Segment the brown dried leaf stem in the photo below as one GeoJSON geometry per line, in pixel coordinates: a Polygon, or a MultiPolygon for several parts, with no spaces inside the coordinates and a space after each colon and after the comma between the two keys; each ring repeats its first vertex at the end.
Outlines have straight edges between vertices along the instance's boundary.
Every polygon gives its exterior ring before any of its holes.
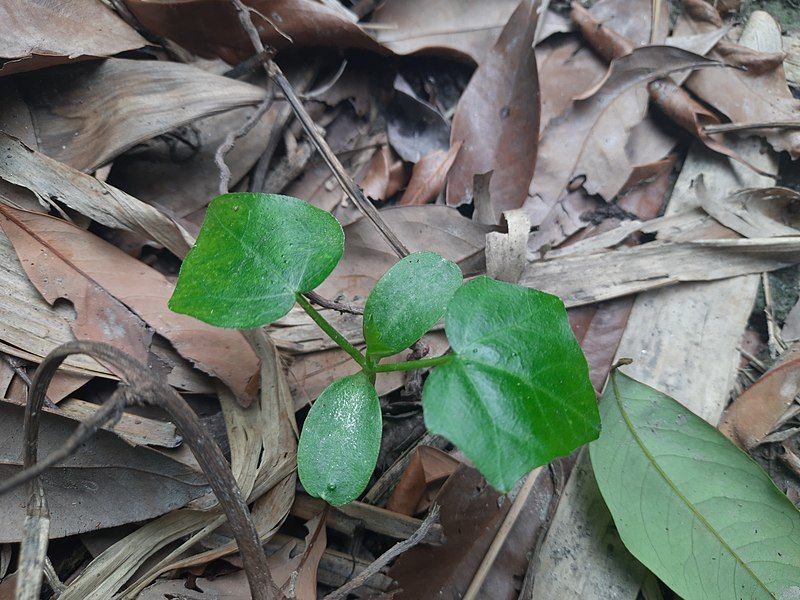
{"type": "MultiPolygon", "coordinates": [[[[384,221],[378,211],[365,196],[363,192],[348,174],[321,134],[279,66],[270,58],[263,63],[266,74],[278,87],[288,102],[307,134],[349,199],[376,228],[386,242],[400,258],[407,257],[409,250],[384,221]]],[[[241,23],[257,53],[263,53],[264,47],[250,14],[250,9],[240,0],[231,0],[241,23]]]]}
{"type": "MultiPolygon", "coordinates": [[[[123,377],[125,384],[120,385],[104,406],[77,428],[64,447],[71,449],[67,456],[107,421],[117,419],[127,404],[147,404],[157,406],[166,411],[181,433],[207,478],[226,516],[241,553],[243,564],[254,600],[273,600],[283,598],[273,580],[254,525],[245,502],[226,460],[217,444],[202,426],[197,416],[171,387],[153,378],[146,367],[115,347],[97,342],[77,341],[60,345],[45,358],[33,376],[25,412],[24,429],[23,471],[0,485],[0,493],[27,482],[38,477],[45,468],[57,461],[50,457],[37,464],[39,422],[46,391],[59,366],[71,355],[84,354],[113,366],[123,377]]],[[[63,447],[55,454],[60,461],[66,455],[63,447]]]]}

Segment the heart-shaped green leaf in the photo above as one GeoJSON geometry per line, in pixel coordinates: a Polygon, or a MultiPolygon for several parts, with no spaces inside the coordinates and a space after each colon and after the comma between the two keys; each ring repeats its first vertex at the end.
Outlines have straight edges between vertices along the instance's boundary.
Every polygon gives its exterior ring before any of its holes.
{"type": "Polygon", "coordinates": [[[310,410],[304,423],[298,446],[298,471],[301,482],[309,494],[323,499],[335,506],[345,504],[357,498],[364,490],[375,468],[380,447],[382,428],[380,403],[375,389],[363,372],[334,381],[320,395],[310,410]]]}
{"type": "Polygon", "coordinates": [[[599,431],[599,417],[594,392],[588,377],[588,365],[569,326],[564,306],[559,297],[481,276],[460,287],[447,309],[445,327],[450,344],[456,354],[451,362],[435,369],[425,383],[423,394],[424,421],[430,430],[445,436],[458,446],[496,489],[506,492],[527,472],[596,438],[599,431]]]}
{"type": "Polygon", "coordinates": [[[749,599],[747,600],[800,598],[800,513],[757,464],[718,431],[671,398],[618,372],[612,375],[601,402],[603,433],[589,448],[596,479],[622,539],[629,551],[683,598],[712,600],[749,599]]]}
{"type": "Polygon", "coordinates": [[[369,355],[378,358],[394,355],[414,344],[442,317],[450,300],[464,279],[458,266],[433,252],[417,252],[404,258],[389,269],[379,280],[368,297],[364,310],[363,329],[369,355]]]}
{"type": "Polygon", "coordinates": [[[212,325],[235,328],[254,328],[273,322],[289,312],[295,301],[295,294],[313,290],[331,273],[343,254],[344,235],[341,226],[332,215],[296,198],[271,194],[233,193],[218,197],[210,204],[196,244],[184,260],[175,290],[168,306],[174,311],[193,316],[212,325]]]}

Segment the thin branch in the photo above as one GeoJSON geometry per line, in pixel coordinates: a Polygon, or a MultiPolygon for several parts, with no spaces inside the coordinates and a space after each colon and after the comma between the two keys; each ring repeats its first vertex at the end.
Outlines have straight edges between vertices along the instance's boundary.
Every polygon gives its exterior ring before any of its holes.
{"type": "MultiPolygon", "coordinates": [[[[24,363],[18,358],[6,353],[1,353],[4,361],[5,361],[15,373],[16,375],[20,377],[29,390],[31,385],[31,380],[24,367],[24,363]]],[[[50,408],[54,408],[60,410],[58,407],[49,397],[45,396],[45,405],[50,408]]]]}
{"type": "MultiPolygon", "coordinates": [[[[386,242],[401,259],[410,253],[403,243],[387,225],[378,211],[346,172],[343,166],[324,139],[287,79],[277,64],[273,60],[269,59],[263,62],[266,74],[278,87],[284,95],[301,124],[349,199],[376,228],[386,242]]],[[[252,21],[248,7],[240,0],[231,0],[241,23],[257,53],[263,52],[264,47],[257,30],[252,21]]]]}
{"type": "Polygon", "coordinates": [[[711,125],[707,125],[703,127],[703,131],[708,134],[723,133],[760,129],[800,129],[800,120],[789,120],[787,121],[775,121],[744,123],[730,123],[711,125]]]}
{"type": "Polygon", "coordinates": [[[226,154],[231,150],[238,139],[248,134],[255,126],[269,109],[272,104],[274,94],[270,91],[265,99],[260,103],[256,109],[247,119],[238,130],[228,133],[224,141],[217,149],[215,153],[214,160],[219,170],[219,193],[224,194],[228,192],[231,181],[231,172],[225,161],[226,154]]]}
{"type": "Polygon", "coordinates": [[[427,516],[418,529],[411,537],[396,544],[376,559],[357,576],[341,587],[324,597],[324,600],[343,600],[350,593],[364,584],[369,578],[377,573],[393,559],[420,543],[427,535],[429,530],[437,521],[439,514],[439,505],[434,505],[427,516]]]}
{"type": "MultiPolygon", "coordinates": [[[[158,406],[167,412],[189,446],[215,494],[238,544],[253,600],[276,600],[284,597],[274,583],[255,527],[245,502],[228,464],[218,445],[203,427],[196,414],[172,388],[154,378],[146,367],[115,347],[95,342],[78,341],[64,344],[55,349],[45,358],[33,376],[25,412],[24,429],[23,471],[12,479],[15,486],[33,479],[39,485],[37,477],[42,469],[37,463],[40,417],[46,391],[53,377],[64,360],[73,354],[85,354],[114,367],[128,384],[118,387],[104,406],[78,427],[66,445],[73,448],[75,439],[89,437],[106,421],[120,414],[127,404],[145,404],[158,406]]],[[[9,482],[4,482],[2,489],[9,490],[9,482]]],[[[53,459],[45,459],[44,463],[51,464],[53,459]]],[[[63,454],[63,449],[56,454],[63,454]]]]}
{"type": "Polygon", "coordinates": [[[351,304],[327,299],[314,292],[309,292],[304,294],[309,301],[319,306],[337,311],[341,313],[345,313],[357,315],[363,315],[364,311],[363,307],[358,306],[351,304]]]}

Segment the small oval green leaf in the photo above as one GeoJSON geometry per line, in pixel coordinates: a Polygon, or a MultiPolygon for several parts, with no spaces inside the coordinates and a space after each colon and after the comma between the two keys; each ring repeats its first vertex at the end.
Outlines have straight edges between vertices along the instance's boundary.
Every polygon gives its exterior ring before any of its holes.
{"type": "Polygon", "coordinates": [[[363,372],[334,381],[319,396],[309,412],[304,424],[298,446],[298,471],[301,482],[308,493],[325,500],[332,505],[338,506],[356,499],[364,490],[375,468],[381,443],[382,425],[380,403],[375,388],[363,372]]]}
{"type": "Polygon", "coordinates": [[[281,195],[251,193],[233,193],[218,197],[210,204],[196,244],[184,260],[174,292],[169,302],[170,309],[178,313],[187,314],[213,325],[234,328],[254,328],[273,322],[289,312],[295,301],[295,293],[314,290],[331,273],[343,254],[344,236],[341,226],[332,215],[301,200],[281,195]]]}
{"type": "Polygon", "coordinates": [[[484,277],[479,277],[461,286],[447,309],[445,328],[451,346],[456,353],[452,361],[435,369],[427,379],[423,392],[424,418],[429,429],[446,437],[459,447],[496,489],[505,492],[510,491],[518,479],[535,467],[571,452],[579,446],[598,437],[599,417],[594,391],[589,380],[587,362],[569,326],[563,302],[553,295],[484,277]]]}
{"type": "Polygon", "coordinates": [[[464,280],[458,265],[433,252],[417,252],[406,257],[391,267],[379,280],[368,297],[364,310],[363,329],[369,355],[378,358],[394,355],[409,347],[422,337],[443,315],[449,302],[464,280]]]}
{"type": "Polygon", "coordinates": [[[666,395],[617,371],[612,375],[600,404],[604,432],[589,448],[596,479],[626,548],[682,598],[701,598],[709,600],[750,599],[784,599],[800,597],[800,512],[754,461],[709,424],[666,395]]]}

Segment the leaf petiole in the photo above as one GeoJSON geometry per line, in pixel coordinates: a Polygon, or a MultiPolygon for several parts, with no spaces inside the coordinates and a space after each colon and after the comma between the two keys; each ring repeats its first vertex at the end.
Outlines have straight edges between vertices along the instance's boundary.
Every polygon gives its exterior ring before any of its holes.
{"type": "Polygon", "coordinates": [[[383,364],[378,364],[371,367],[372,372],[384,372],[405,371],[432,367],[449,363],[455,356],[451,354],[430,358],[415,360],[383,364]]]}
{"type": "Polygon", "coordinates": [[[363,354],[354,346],[321,315],[301,293],[295,293],[296,301],[318,326],[338,345],[354,359],[362,368],[366,370],[367,362],[363,354]]]}

